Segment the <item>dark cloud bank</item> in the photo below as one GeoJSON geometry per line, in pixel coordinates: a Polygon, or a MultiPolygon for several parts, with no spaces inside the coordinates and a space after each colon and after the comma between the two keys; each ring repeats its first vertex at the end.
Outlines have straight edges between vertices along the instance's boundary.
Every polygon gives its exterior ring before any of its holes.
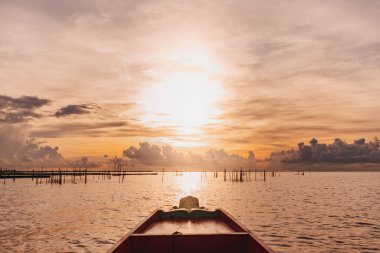
{"type": "Polygon", "coordinates": [[[321,144],[314,138],[309,142],[310,146],[303,143],[298,143],[298,150],[290,150],[272,153],[270,157],[270,161],[289,162],[297,163],[298,162],[309,162],[318,163],[322,162],[337,163],[380,163],[380,151],[379,147],[380,141],[376,136],[372,141],[366,142],[364,138],[356,140],[352,144],[347,143],[339,138],[336,138],[332,144],[321,144]]]}
{"type": "Polygon", "coordinates": [[[19,98],[13,98],[8,96],[0,95],[0,123],[21,123],[34,118],[39,118],[43,116],[35,111],[45,105],[49,104],[51,101],[47,99],[41,99],[37,97],[31,96],[23,96],[19,98]]]}
{"type": "Polygon", "coordinates": [[[93,108],[98,107],[94,104],[74,104],[72,105],[68,105],[59,109],[54,115],[58,118],[58,117],[62,117],[72,115],[76,115],[89,114],[93,108]]]}
{"type": "MultiPolygon", "coordinates": [[[[38,119],[44,116],[36,111],[46,105],[51,104],[51,100],[47,99],[42,99],[35,96],[24,96],[17,98],[9,97],[11,96],[0,95],[0,123],[10,123],[10,124],[27,122],[29,120],[34,119],[38,119]]],[[[99,107],[95,104],[71,104],[58,109],[53,115],[58,118],[73,115],[78,115],[89,114],[94,109],[99,107]]]]}
{"type": "MultiPolygon", "coordinates": [[[[34,118],[35,119],[41,118],[43,115],[37,112],[37,110],[46,105],[51,104],[51,100],[39,98],[35,96],[22,96],[18,98],[14,98],[9,96],[0,95],[0,123],[22,123],[34,118]]],[[[93,110],[100,107],[95,104],[70,104],[58,109],[53,115],[58,118],[73,115],[78,115],[89,114],[93,110]]]]}

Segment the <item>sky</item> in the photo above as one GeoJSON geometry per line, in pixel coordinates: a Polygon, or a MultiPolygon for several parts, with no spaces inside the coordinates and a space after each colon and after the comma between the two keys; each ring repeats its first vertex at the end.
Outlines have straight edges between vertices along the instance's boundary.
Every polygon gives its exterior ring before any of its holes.
{"type": "MultiPolygon", "coordinates": [[[[157,165],[176,165],[170,155],[192,157],[197,154],[202,161],[221,156],[230,161],[249,162],[253,157],[264,159],[272,153],[297,147],[297,143],[306,142],[314,137],[323,142],[331,142],[338,137],[350,142],[360,138],[371,139],[379,134],[380,118],[378,114],[380,106],[380,2],[376,0],[263,1],[253,0],[188,1],[70,0],[61,1],[39,0],[0,0],[0,137],[1,161],[67,157],[96,156],[122,156],[138,160],[134,150],[154,152],[159,156],[157,165]],[[27,158],[19,154],[29,153],[27,158]]],[[[143,163],[149,163],[150,159],[139,159],[143,163]]]]}

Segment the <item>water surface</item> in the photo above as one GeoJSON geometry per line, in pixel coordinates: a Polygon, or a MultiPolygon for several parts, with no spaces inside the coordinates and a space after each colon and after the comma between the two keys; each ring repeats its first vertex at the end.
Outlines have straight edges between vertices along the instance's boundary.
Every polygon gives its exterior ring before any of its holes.
{"type": "Polygon", "coordinates": [[[212,173],[204,174],[192,172],[177,176],[173,174],[145,176],[126,176],[123,183],[119,183],[119,179],[104,180],[90,176],[86,185],[83,179],[76,184],[68,183],[61,185],[41,184],[36,185],[31,179],[17,179],[14,183],[10,180],[0,182],[0,252],[104,252],[108,249],[139,222],[157,208],[169,209],[178,202],[181,197],[191,194],[199,198],[202,206],[210,208],[224,208],[249,228],[277,252],[380,252],[380,173],[372,172],[344,172],[335,173],[319,172],[305,173],[304,176],[289,172],[279,174],[275,177],[267,177],[265,183],[260,176],[256,182],[252,174],[250,182],[236,182],[224,181],[221,172],[216,179],[212,173]]]}

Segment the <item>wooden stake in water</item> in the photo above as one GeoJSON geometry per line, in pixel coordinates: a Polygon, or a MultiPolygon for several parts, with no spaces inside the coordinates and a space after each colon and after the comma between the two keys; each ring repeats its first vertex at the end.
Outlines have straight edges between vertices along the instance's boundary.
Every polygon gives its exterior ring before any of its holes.
{"type": "Polygon", "coordinates": [[[62,172],[60,168],[59,169],[59,184],[62,185],[62,172]]]}
{"type": "MultiPolygon", "coordinates": [[[[5,185],[5,169],[4,172],[4,178],[3,182],[5,185]]],[[[2,173],[3,175],[3,170],[1,168],[2,173]]]]}

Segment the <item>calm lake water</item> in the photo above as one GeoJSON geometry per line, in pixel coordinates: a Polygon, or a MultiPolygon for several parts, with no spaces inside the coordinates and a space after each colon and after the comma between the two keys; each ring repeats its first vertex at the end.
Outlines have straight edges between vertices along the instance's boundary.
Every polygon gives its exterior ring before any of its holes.
{"type": "Polygon", "coordinates": [[[36,185],[31,179],[22,179],[0,181],[0,252],[104,252],[156,208],[168,209],[177,204],[181,197],[191,194],[198,197],[201,205],[210,208],[224,208],[249,228],[277,252],[380,252],[380,173],[372,172],[340,172],[336,173],[317,172],[307,173],[303,176],[291,172],[281,173],[275,177],[268,176],[265,182],[261,180],[255,181],[253,174],[249,182],[224,182],[222,172],[215,179],[213,173],[203,174],[194,172],[176,176],[168,172],[163,178],[161,174],[154,176],[126,176],[123,183],[119,183],[119,179],[104,180],[89,176],[89,182],[85,185],[83,179],[76,184],[68,183],[69,179],[62,185],[43,184],[36,185]]]}

